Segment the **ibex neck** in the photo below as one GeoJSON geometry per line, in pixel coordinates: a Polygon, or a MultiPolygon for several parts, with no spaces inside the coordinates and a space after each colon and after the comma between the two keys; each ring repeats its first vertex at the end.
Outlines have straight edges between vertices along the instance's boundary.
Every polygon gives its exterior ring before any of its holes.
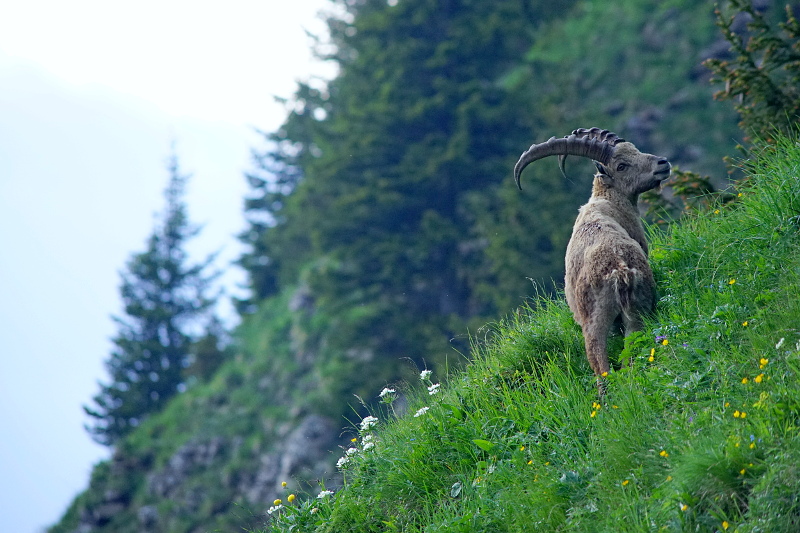
{"type": "Polygon", "coordinates": [[[632,195],[623,194],[617,189],[606,185],[599,177],[595,177],[590,203],[601,203],[605,205],[599,211],[605,212],[621,226],[629,235],[633,239],[638,242],[647,256],[648,246],[646,242],[644,228],[638,210],[638,194],[632,195]]]}
{"type": "Polygon", "coordinates": [[[616,188],[606,185],[600,177],[595,176],[593,184],[592,197],[600,199],[606,199],[621,207],[626,206],[624,207],[630,206],[632,210],[638,213],[638,194],[629,195],[621,192],[616,188]]]}

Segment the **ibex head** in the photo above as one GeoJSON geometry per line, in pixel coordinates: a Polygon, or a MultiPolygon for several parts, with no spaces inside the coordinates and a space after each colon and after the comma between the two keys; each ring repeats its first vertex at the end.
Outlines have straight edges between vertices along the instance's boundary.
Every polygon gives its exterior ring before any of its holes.
{"type": "Polygon", "coordinates": [[[615,188],[627,195],[637,195],[657,187],[669,177],[671,167],[666,158],[640,152],[635,146],[609,131],[594,127],[589,129],[575,129],[571,135],[561,138],[552,137],[548,141],[533,145],[522,154],[514,169],[515,179],[521,190],[520,177],[523,169],[532,162],[553,155],[559,155],[559,166],[562,172],[566,176],[564,167],[567,156],[572,155],[590,158],[594,161],[598,171],[597,175],[607,187],[615,188]]]}

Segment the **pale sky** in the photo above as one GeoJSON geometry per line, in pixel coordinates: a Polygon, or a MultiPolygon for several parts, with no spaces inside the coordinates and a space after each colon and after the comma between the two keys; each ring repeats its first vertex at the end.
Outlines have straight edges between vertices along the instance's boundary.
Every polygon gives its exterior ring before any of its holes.
{"type": "MultiPolygon", "coordinates": [[[[193,174],[186,194],[190,219],[206,226],[191,248],[199,261],[212,251],[222,250],[218,267],[224,267],[241,252],[234,235],[244,228],[242,201],[247,189],[243,172],[250,168],[249,150],[265,146],[255,129],[269,131],[279,126],[286,114],[272,96],[291,96],[297,80],[333,76],[333,67],[312,60],[307,32],[325,33],[318,11],[331,9],[327,0],[229,0],[225,2],[146,0],[133,3],[104,0],[27,0],[0,4],[0,270],[0,487],[1,531],[35,533],[57,521],[75,495],[87,486],[92,464],[108,456],[108,450],[93,443],[82,426],[88,420],[81,409],[97,391],[116,330],[110,316],[120,314],[119,273],[132,253],[143,251],[154,222],[153,214],[163,209],[162,192],[169,178],[164,165],[174,142],[183,172],[193,174]]],[[[230,294],[244,277],[234,270],[224,278],[230,294]]]]}

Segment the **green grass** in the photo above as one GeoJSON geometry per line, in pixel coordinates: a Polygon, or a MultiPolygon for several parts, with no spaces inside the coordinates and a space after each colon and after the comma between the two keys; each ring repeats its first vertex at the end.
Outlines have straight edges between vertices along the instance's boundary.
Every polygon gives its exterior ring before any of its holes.
{"type": "Polygon", "coordinates": [[[617,361],[630,360],[609,375],[608,395],[598,403],[594,381],[584,355],[581,334],[563,300],[537,299],[509,319],[489,327],[475,341],[474,359],[466,369],[446,377],[437,393],[430,396],[426,387],[441,377],[407,386],[393,403],[388,398],[372,413],[380,420],[373,429],[354,428],[354,453],[343,467],[345,486],[334,495],[319,499],[312,493],[274,511],[266,532],[366,532],[693,531],[800,532],[800,258],[800,144],[784,138],[744,166],[748,178],[738,186],[739,200],[676,224],[664,232],[653,231],[651,257],[661,297],[657,314],[650,319],[644,332],[614,344],[617,361]],[[401,417],[393,411],[406,401],[409,405],[401,417]]]}

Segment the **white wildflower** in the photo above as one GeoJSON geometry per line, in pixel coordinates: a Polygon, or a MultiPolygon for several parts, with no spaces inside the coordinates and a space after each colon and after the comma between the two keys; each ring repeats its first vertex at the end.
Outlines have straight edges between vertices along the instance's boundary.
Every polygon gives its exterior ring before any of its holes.
{"type": "Polygon", "coordinates": [[[780,349],[783,345],[785,340],[786,339],[782,337],[779,341],[775,346],[776,349],[780,349]]]}
{"type": "Polygon", "coordinates": [[[348,449],[347,449],[345,453],[346,453],[346,456],[351,456],[355,455],[358,451],[356,448],[352,447],[348,449]]]}
{"type": "Polygon", "coordinates": [[[323,499],[334,494],[334,491],[324,490],[320,492],[317,497],[319,499],[323,499]]]}
{"type": "Polygon", "coordinates": [[[430,370],[423,370],[420,374],[420,379],[423,381],[428,380],[432,374],[432,371],[430,370]]]}
{"type": "Polygon", "coordinates": [[[365,444],[373,440],[373,435],[371,434],[367,434],[362,438],[362,442],[365,444]]]}
{"type": "Polygon", "coordinates": [[[380,398],[384,398],[388,395],[396,393],[396,390],[391,388],[384,388],[379,395],[380,398]]]}
{"type": "Polygon", "coordinates": [[[367,442],[363,444],[363,450],[366,451],[367,451],[375,447],[375,443],[373,442],[367,442]]]}
{"type": "Polygon", "coordinates": [[[344,456],[339,459],[336,464],[337,468],[342,468],[349,463],[350,459],[348,456],[344,456]]]}
{"type": "Polygon", "coordinates": [[[269,508],[267,512],[267,513],[271,515],[272,514],[283,508],[284,507],[281,503],[281,505],[274,506],[269,508]]]}
{"type": "Polygon", "coordinates": [[[436,383],[428,387],[429,395],[434,395],[438,393],[439,391],[440,383],[436,383]]]}
{"type": "Polygon", "coordinates": [[[419,409],[414,415],[414,417],[419,417],[425,414],[429,409],[430,408],[426,406],[419,409]]]}
{"type": "Polygon", "coordinates": [[[377,425],[378,421],[377,417],[372,416],[368,416],[361,420],[360,428],[363,432],[377,425]]]}

